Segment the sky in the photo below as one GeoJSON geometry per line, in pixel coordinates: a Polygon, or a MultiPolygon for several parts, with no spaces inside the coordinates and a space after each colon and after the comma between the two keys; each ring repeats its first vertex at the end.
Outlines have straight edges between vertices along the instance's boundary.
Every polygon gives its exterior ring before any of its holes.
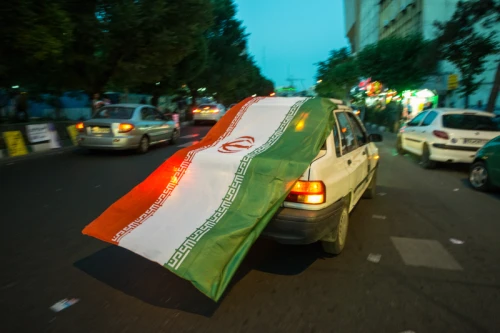
{"type": "Polygon", "coordinates": [[[331,50],[349,46],[345,34],[343,0],[235,0],[238,12],[237,16],[243,23],[249,36],[249,51],[254,57],[263,74],[274,82],[276,87],[289,85],[287,79],[289,75],[295,78],[304,79],[304,88],[300,80],[295,82],[297,89],[306,89],[315,84],[316,63],[327,59],[331,50]]]}

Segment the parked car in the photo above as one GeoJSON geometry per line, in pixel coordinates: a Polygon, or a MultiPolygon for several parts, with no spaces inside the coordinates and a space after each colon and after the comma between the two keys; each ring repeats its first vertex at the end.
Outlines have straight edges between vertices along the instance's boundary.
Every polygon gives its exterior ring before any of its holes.
{"type": "Polygon", "coordinates": [[[495,115],[479,111],[460,109],[432,109],[421,112],[401,128],[397,140],[397,150],[401,155],[408,151],[421,157],[421,165],[425,168],[434,168],[437,162],[464,163],[469,163],[473,162],[476,152],[487,142],[500,134],[500,128],[494,120],[495,115]]]}
{"type": "Polygon", "coordinates": [[[263,236],[285,244],[308,244],[321,241],[324,251],[331,254],[338,254],[344,249],[349,221],[349,214],[362,197],[373,198],[376,192],[377,171],[379,158],[378,149],[373,142],[383,141],[380,134],[368,134],[362,124],[350,109],[341,105],[338,110],[334,111],[336,120],[335,125],[319,154],[302,176],[296,183],[280,209],[263,232],[263,236]]]}
{"type": "Polygon", "coordinates": [[[200,122],[205,121],[218,122],[220,119],[226,112],[224,105],[220,104],[201,104],[197,108],[193,110],[193,119],[195,124],[199,124],[200,122]]]}
{"type": "Polygon", "coordinates": [[[500,135],[483,146],[477,153],[475,157],[469,173],[469,181],[473,188],[480,191],[487,191],[496,188],[500,188],[500,135]]]}
{"type": "Polygon", "coordinates": [[[103,107],[89,120],[77,124],[76,127],[79,133],[77,137],[78,146],[90,149],[124,150],[129,149],[136,149],[141,153],[146,153],[151,145],[169,141],[174,144],[178,139],[180,135],[180,126],[172,120],[171,116],[161,114],[154,106],[138,104],[117,104],[103,107]]]}

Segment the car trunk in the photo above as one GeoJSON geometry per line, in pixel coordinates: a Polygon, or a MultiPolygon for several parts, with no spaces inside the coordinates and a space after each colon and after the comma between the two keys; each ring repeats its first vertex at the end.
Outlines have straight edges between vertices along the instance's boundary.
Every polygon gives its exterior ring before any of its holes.
{"type": "Polygon", "coordinates": [[[485,143],[500,135],[500,130],[491,116],[474,113],[463,113],[461,114],[447,114],[443,115],[443,131],[448,134],[448,142],[455,145],[480,149],[485,143]]]}
{"type": "Polygon", "coordinates": [[[87,135],[94,136],[113,136],[113,128],[117,128],[117,127],[121,120],[113,119],[91,119],[84,123],[87,135]],[[113,124],[117,124],[114,127],[113,124]]]}

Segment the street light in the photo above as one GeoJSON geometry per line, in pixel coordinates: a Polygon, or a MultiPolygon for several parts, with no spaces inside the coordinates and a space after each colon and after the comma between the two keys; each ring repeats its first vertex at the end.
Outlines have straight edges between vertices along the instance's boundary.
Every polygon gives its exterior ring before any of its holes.
{"type": "Polygon", "coordinates": [[[321,79],[317,81],[317,84],[322,83],[322,80],[321,79]]]}
{"type": "Polygon", "coordinates": [[[19,87],[19,85],[15,85],[10,88],[14,89],[18,89],[19,87]]]}

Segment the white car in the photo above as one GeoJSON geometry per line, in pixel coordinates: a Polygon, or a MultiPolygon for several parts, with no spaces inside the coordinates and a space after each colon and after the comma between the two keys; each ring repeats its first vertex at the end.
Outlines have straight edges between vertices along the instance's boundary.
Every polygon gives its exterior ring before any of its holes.
{"type": "MultiPolygon", "coordinates": [[[[363,125],[350,108],[341,105],[338,109],[334,111],[336,120],[334,128],[326,140],[319,154],[295,185],[280,209],[264,230],[262,235],[283,244],[308,244],[321,241],[325,252],[332,254],[339,254],[344,248],[348,228],[349,214],[362,197],[372,198],[375,194],[376,186],[376,174],[379,160],[378,149],[373,142],[383,141],[381,135],[377,134],[368,135],[363,125]]],[[[342,102],[334,100],[337,105],[342,102]]]]}
{"type": "Polygon", "coordinates": [[[464,163],[472,163],[476,152],[487,142],[500,135],[499,125],[494,121],[495,115],[486,112],[463,109],[432,109],[421,112],[399,130],[396,150],[401,154],[408,152],[421,156],[421,165],[425,168],[434,168],[437,162],[464,163]]]}
{"type": "Polygon", "coordinates": [[[193,119],[195,124],[198,124],[203,121],[218,122],[222,116],[226,113],[226,108],[221,104],[200,104],[193,112],[193,119]]]}

